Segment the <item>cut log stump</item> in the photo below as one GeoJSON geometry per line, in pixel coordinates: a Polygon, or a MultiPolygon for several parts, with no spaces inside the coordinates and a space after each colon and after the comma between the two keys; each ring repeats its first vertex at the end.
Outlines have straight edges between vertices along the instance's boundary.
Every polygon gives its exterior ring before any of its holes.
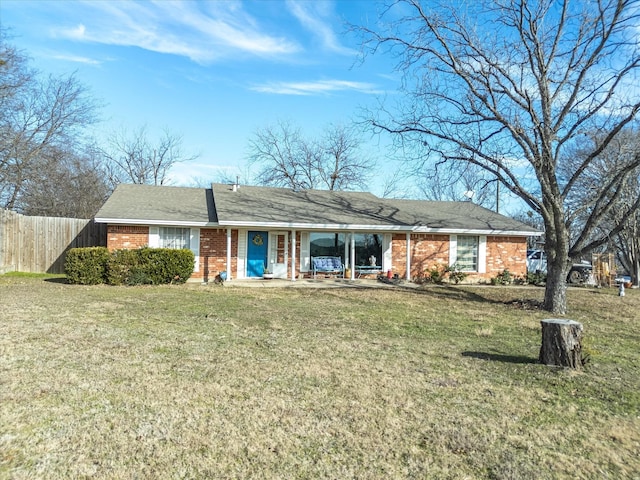
{"type": "Polygon", "coordinates": [[[581,346],[583,331],[583,327],[581,323],[572,320],[558,319],[546,319],[541,321],[542,329],[542,345],[540,350],[539,361],[546,365],[553,365],[581,369],[583,365],[582,361],[581,346]]]}

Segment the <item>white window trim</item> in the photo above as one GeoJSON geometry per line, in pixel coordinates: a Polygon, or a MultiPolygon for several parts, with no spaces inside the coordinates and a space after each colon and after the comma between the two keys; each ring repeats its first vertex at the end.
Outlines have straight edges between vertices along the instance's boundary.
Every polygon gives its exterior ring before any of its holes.
{"type": "MultiPolygon", "coordinates": [[[[200,228],[190,228],[190,249],[194,254],[194,272],[199,272],[200,260],[200,254],[199,250],[200,240],[200,228]]],[[[160,248],[160,228],[164,228],[165,226],[149,226],[149,232],[148,245],[152,248],[160,248]]],[[[167,225],[166,227],[171,227],[173,226],[167,225]]],[[[180,228],[188,228],[186,227],[177,227],[180,228]]]]}
{"type": "Polygon", "coordinates": [[[392,249],[392,234],[384,234],[382,240],[383,259],[382,260],[382,267],[383,273],[393,269],[392,258],[393,260],[392,249]]]}
{"type": "Polygon", "coordinates": [[[449,266],[453,266],[457,261],[457,235],[450,235],[449,242],[449,266]]]}
{"type": "Polygon", "coordinates": [[[300,259],[300,272],[308,272],[310,269],[310,234],[307,230],[303,232],[300,232],[300,253],[299,251],[300,259]]]}
{"type": "MultiPolygon", "coordinates": [[[[479,235],[478,238],[477,272],[471,272],[472,273],[480,273],[478,274],[486,273],[487,253],[487,235],[479,235]]],[[[449,266],[453,266],[457,261],[457,235],[450,235],[449,242],[449,254],[450,258],[449,262],[449,266]]]]}
{"type": "Polygon", "coordinates": [[[486,268],[487,258],[486,254],[487,246],[487,239],[486,235],[479,235],[478,252],[478,273],[486,273],[486,268]]]}

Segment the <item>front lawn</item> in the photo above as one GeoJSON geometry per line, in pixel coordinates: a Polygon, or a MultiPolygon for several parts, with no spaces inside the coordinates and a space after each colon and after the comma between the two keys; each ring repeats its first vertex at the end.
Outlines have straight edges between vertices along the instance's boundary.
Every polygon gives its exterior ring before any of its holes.
{"type": "Polygon", "coordinates": [[[81,478],[118,479],[141,478],[359,478],[485,478],[489,479],[640,478],[640,292],[630,289],[622,299],[615,290],[570,289],[568,318],[584,323],[585,348],[590,360],[583,372],[551,368],[536,363],[540,344],[540,320],[550,315],[532,307],[543,295],[542,289],[502,287],[429,287],[415,291],[396,289],[255,289],[192,285],[145,287],[71,286],[56,278],[0,276],[0,478],[81,478]]]}

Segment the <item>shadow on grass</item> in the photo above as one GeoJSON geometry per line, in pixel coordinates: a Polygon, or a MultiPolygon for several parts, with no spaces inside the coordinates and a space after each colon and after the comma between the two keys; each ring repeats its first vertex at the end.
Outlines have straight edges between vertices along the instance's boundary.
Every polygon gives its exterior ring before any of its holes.
{"type": "Polygon", "coordinates": [[[488,298],[470,290],[450,285],[429,285],[431,286],[419,288],[407,288],[405,289],[420,295],[428,295],[436,298],[447,299],[454,299],[489,304],[503,304],[503,301],[488,298]]]}
{"type": "Polygon", "coordinates": [[[503,363],[524,364],[533,364],[538,363],[538,358],[534,358],[525,356],[508,355],[483,352],[464,351],[461,356],[475,358],[483,360],[503,362],[503,363]]]}
{"type": "Polygon", "coordinates": [[[67,278],[65,277],[53,277],[49,278],[45,278],[44,281],[49,283],[64,284],[68,284],[67,278]]]}

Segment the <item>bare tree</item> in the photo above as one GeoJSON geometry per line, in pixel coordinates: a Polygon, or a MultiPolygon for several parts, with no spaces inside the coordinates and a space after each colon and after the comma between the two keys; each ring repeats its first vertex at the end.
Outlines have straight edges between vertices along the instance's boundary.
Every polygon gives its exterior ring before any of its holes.
{"type": "Polygon", "coordinates": [[[249,161],[251,165],[257,165],[259,169],[256,179],[259,184],[300,189],[314,189],[341,190],[366,186],[373,163],[361,154],[360,141],[354,131],[342,126],[332,126],[325,128],[323,136],[320,140],[309,140],[303,137],[300,129],[282,121],[275,126],[270,126],[257,130],[249,144],[249,161]]]}
{"type": "Polygon", "coordinates": [[[305,141],[299,128],[292,126],[289,122],[281,121],[274,126],[268,126],[257,130],[249,143],[249,164],[258,166],[259,170],[256,179],[259,184],[281,187],[288,187],[296,189],[310,189],[315,188],[318,182],[317,173],[317,166],[320,155],[319,146],[305,141]]]}
{"type": "Polygon", "coordinates": [[[89,149],[81,153],[62,150],[56,147],[44,149],[39,158],[36,166],[24,183],[20,198],[20,204],[22,213],[29,215],[83,218],[92,218],[108,197],[111,191],[101,167],[100,159],[89,149]]]}
{"type": "Polygon", "coordinates": [[[625,189],[619,201],[622,205],[613,212],[614,225],[622,224],[625,227],[615,235],[612,240],[612,244],[615,246],[618,260],[622,266],[631,275],[632,283],[636,286],[640,286],[640,212],[636,210],[633,214],[625,216],[626,211],[628,211],[630,203],[634,202],[640,193],[640,179],[637,175],[625,189]]]}
{"type": "Polygon", "coordinates": [[[131,133],[126,130],[115,132],[108,138],[107,147],[103,151],[105,162],[105,168],[108,173],[111,184],[115,186],[120,183],[127,182],[138,184],[162,185],[167,183],[169,172],[174,165],[197,158],[197,154],[189,156],[182,154],[182,137],[172,133],[165,129],[160,137],[155,143],[149,139],[146,125],[131,133]]]}
{"type": "MultiPolygon", "coordinates": [[[[638,285],[640,269],[640,211],[630,209],[640,195],[640,166],[625,178],[616,191],[610,191],[605,201],[612,202],[612,207],[608,213],[602,217],[589,240],[593,241],[602,236],[610,235],[610,242],[601,248],[615,248],[619,263],[631,274],[634,284],[638,285]]],[[[592,210],[589,206],[592,192],[607,178],[615,175],[620,169],[624,169],[640,151],[640,132],[635,128],[629,128],[620,132],[585,170],[571,195],[567,199],[568,210],[573,232],[581,232],[580,225],[589,221],[592,210]]],[[[594,132],[584,136],[568,154],[559,171],[569,176],[576,166],[582,164],[594,145],[599,143],[602,133],[594,132]]]]}
{"type": "MultiPolygon", "coordinates": [[[[586,0],[582,2],[563,0],[482,0],[476,2],[429,2],[427,7],[418,0],[398,0],[382,17],[391,23],[374,28],[363,27],[365,55],[385,49],[399,58],[397,67],[404,77],[403,87],[406,101],[393,111],[382,108],[369,119],[374,128],[388,133],[404,142],[428,143],[434,154],[432,160],[451,164],[467,162],[486,170],[542,217],[545,226],[548,269],[544,308],[559,314],[566,312],[566,275],[574,258],[603,244],[623,227],[615,227],[605,235],[593,236],[601,220],[614,208],[617,192],[640,162],[640,155],[635,155],[617,171],[603,178],[590,197],[587,221],[571,235],[571,221],[566,201],[587,170],[622,128],[633,120],[640,108],[635,81],[639,63],[637,25],[637,2],[632,0],[586,0]],[[561,178],[558,171],[564,153],[586,130],[605,132],[581,163],[567,178],[561,178]]],[[[640,206],[640,198],[636,198],[622,213],[631,215],[640,206]]]]}
{"type": "Polygon", "coordinates": [[[27,58],[7,43],[4,33],[0,32],[0,121],[0,205],[5,208],[20,210],[20,198],[25,184],[37,171],[41,164],[41,158],[47,150],[57,148],[68,151],[81,142],[82,129],[93,123],[96,119],[97,104],[74,75],[57,77],[51,76],[43,79],[36,71],[28,69],[27,58]]]}
{"type": "Polygon", "coordinates": [[[411,177],[423,197],[429,200],[440,201],[453,201],[468,200],[491,209],[498,209],[499,183],[496,177],[492,178],[485,170],[469,163],[460,162],[440,168],[436,165],[434,169],[427,169],[423,166],[416,170],[412,169],[411,177]]]}
{"type": "Polygon", "coordinates": [[[341,190],[357,188],[365,189],[368,185],[371,171],[374,165],[371,159],[363,155],[360,149],[361,141],[354,130],[342,125],[337,126],[331,125],[325,129],[320,148],[321,153],[318,163],[318,175],[321,180],[321,184],[329,190],[341,190]]]}

